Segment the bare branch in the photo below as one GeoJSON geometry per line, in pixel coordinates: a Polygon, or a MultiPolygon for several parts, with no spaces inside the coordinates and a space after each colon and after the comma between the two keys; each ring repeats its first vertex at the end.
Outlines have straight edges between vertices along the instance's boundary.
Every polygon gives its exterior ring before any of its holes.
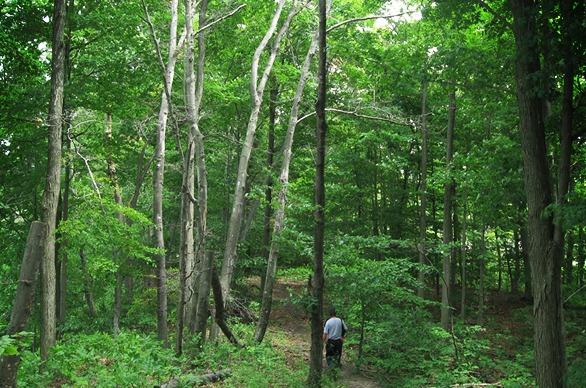
{"type": "MultiPolygon", "coordinates": [[[[361,114],[355,111],[350,111],[334,108],[326,108],[326,111],[331,112],[345,114],[359,118],[363,118],[372,120],[376,120],[390,122],[394,124],[412,127],[415,124],[411,120],[399,119],[390,117],[376,116],[361,114]]],[[[316,113],[315,111],[307,114],[303,116],[297,120],[297,124],[306,119],[315,115],[316,113]]]]}
{"type": "Polygon", "coordinates": [[[232,16],[246,6],[246,4],[242,4],[229,13],[219,18],[214,21],[207,24],[203,27],[202,27],[194,33],[197,34],[206,30],[216,24],[232,16]]]}
{"type": "Polygon", "coordinates": [[[374,15],[354,18],[343,21],[335,24],[328,28],[325,32],[330,32],[335,29],[344,26],[344,25],[361,21],[376,19],[388,19],[405,15],[410,14],[417,11],[408,11],[397,14],[389,15],[374,15]]]}

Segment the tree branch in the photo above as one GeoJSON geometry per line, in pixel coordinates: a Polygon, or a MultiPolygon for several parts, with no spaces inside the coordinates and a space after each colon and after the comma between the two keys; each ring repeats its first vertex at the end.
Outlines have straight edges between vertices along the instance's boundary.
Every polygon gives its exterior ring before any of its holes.
{"type": "Polygon", "coordinates": [[[232,16],[246,6],[246,4],[242,4],[229,13],[219,18],[214,21],[207,24],[203,27],[202,27],[194,33],[196,34],[200,34],[199,33],[204,31],[216,24],[232,16]]]}
{"type": "Polygon", "coordinates": [[[373,15],[349,19],[335,24],[330,27],[325,31],[328,33],[335,29],[351,23],[368,20],[377,19],[381,18],[382,19],[388,19],[401,16],[413,13],[417,11],[408,11],[397,14],[389,15],[373,15]]]}
{"type": "MultiPolygon", "coordinates": [[[[402,120],[394,118],[378,116],[374,116],[362,114],[354,111],[350,111],[334,108],[326,108],[326,111],[331,112],[345,114],[359,118],[363,118],[372,120],[376,120],[390,122],[394,124],[412,127],[414,125],[413,121],[402,120]]],[[[315,111],[305,115],[297,120],[297,124],[306,119],[316,114],[315,111]]]]}

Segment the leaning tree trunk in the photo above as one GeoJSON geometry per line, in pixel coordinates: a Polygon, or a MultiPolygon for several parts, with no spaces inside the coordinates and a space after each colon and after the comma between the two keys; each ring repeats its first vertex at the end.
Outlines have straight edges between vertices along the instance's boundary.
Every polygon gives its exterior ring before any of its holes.
{"type": "MultiPolygon", "coordinates": [[[[20,270],[19,279],[14,301],[10,322],[6,331],[6,335],[14,335],[25,330],[32,308],[37,280],[38,271],[42,257],[43,250],[42,244],[44,240],[47,229],[45,224],[34,220],[31,225],[20,270]]],[[[16,387],[16,377],[20,360],[20,355],[13,355],[0,357],[0,387],[16,387]]]]}
{"type": "Polygon", "coordinates": [[[88,270],[87,257],[82,247],[79,252],[80,260],[80,266],[82,274],[83,287],[83,291],[86,302],[88,309],[88,313],[90,318],[96,318],[97,315],[92,292],[91,289],[92,284],[91,277],[88,270]]]}
{"type": "MultiPolygon", "coordinates": [[[[451,283],[451,255],[453,240],[452,212],[455,184],[450,175],[448,182],[444,185],[444,206],[443,229],[443,241],[445,250],[443,260],[442,302],[441,311],[441,325],[446,330],[451,330],[451,320],[450,291],[449,286],[451,283]]],[[[456,105],[455,87],[452,86],[449,95],[448,125],[447,129],[446,156],[446,164],[448,171],[452,171],[453,145],[456,105]]]]}
{"type": "MultiPolygon", "coordinates": [[[[204,32],[200,31],[198,35],[198,46],[199,52],[196,79],[194,79],[193,58],[193,51],[194,45],[191,27],[192,23],[188,23],[186,18],[187,47],[186,52],[186,60],[187,106],[191,135],[194,142],[195,155],[197,167],[198,189],[198,234],[197,255],[200,269],[199,284],[195,284],[193,275],[191,281],[192,288],[197,287],[196,297],[193,301],[195,306],[194,329],[195,333],[200,335],[201,343],[205,339],[206,325],[208,314],[208,302],[210,287],[212,256],[206,252],[207,220],[207,176],[204,147],[204,138],[199,128],[200,109],[203,93],[205,57],[205,39],[204,32]]],[[[207,0],[203,0],[200,7],[199,20],[200,29],[206,22],[207,0]]],[[[189,5],[190,0],[186,0],[186,14],[190,14],[189,20],[193,11],[189,5]]]]}
{"type": "Polygon", "coordinates": [[[323,324],[322,319],[324,284],[323,262],[324,250],[325,224],[325,163],[327,123],[325,114],[327,91],[327,68],[326,37],[326,0],[319,0],[318,52],[319,56],[318,69],[318,96],[316,104],[316,162],[314,215],[315,219],[314,246],[314,267],[311,290],[312,294],[311,313],[311,334],[310,367],[308,379],[308,385],[314,387],[321,387],[322,359],[323,346],[322,342],[323,324]]]}
{"type": "Polygon", "coordinates": [[[62,127],[65,51],[64,31],[66,14],[66,7],[65,0],[54,0],[52,50],[51,97],[49,106],[48,153],[47,171],[43,201],[43,209],[42,220],[47,226],[47,231],[43,246],[43,254],[41,262],[41,359],[46,361],[50,348],[55,344],[56,336],[56,314],[55,297],[56,293],[55,264],[55,226],[61,178],[61,159],[62,127]]]}
{"type": "MultiPolygon", "coordinates": [[[[293,101],[291,108],[287,131],[283,146],[283,151],[281,171],[279,177],[280,187],[278,195],[278,206],[276,211],[268,258],[259,319],[255,332],[255,341],[260,343],[263,339],[268,325],[272,304],[272,295],[275,281],[278,257],[278,237],[281,233],[284,227],[285,215],[289,178],[289,171],[292,154],[292,149],[295,131],[297,125],[299,113],[299,108],[305,86],[309,73],[312,60],[317,50],[318,40],[318,33],[317,29],[313,36],[302,66],[301,71],[293,101]]],[[[330,0],[327,6],[329,11],[331,4],[330,0]]]]}
{"type": "Polygon", "coordinates": [[[241,152],[239,162],[232,209],[229,222],[220,281],[221,281],[224,304],[228,301],[231,282],[233,274],[236,256],[236,249],[241,227],[248,166],[252,149],[265,87],[266,85],[282,40],[296,11],[293,7],[274,39],[269,56],[260,80],[258,80],[258,68],[261,55],[275,31],[284,5],[285,0],[279,0],[269,28],[255,51],[252,62],[251,77],[251,85],[252,108],[248,123],[246,135],[241,152]]]}
{"type": "Polygon", "coordinates": [[[554,225],[552,217],[545,211],[553,202],[546,147],[543,113],[543,102],[537,82],[540,71],[540,58],[536,43],[537,31],[535,17],[538,8],[532,0],[510,0],[514,22],[514,32],[516,44],[516,68],[517,96],[519,108],[521,140],[523,152],[525,189],[529,214],[528,223],[529,256],[531,263],[534,306],[534,341],[537,384],[542,387],[563,387],[566,366],[563,327],[563,315],[561,289],[561,269],[562,253],[561,248],[554,238],[554,225]]]}
{"type": "Polygon", "coordinates": [[[426,263],[426,246],[425,246],[427,226],[427,217],[426,213],[427,203],[427,175],[428,153],[428,141],[429,135],[427,125],[427,88],[428,84],[426,79],[422,80],[421,103],[421,132],[422,136],[421,157],[420,171],[421,175],[420,182],[420,196],[419,219],[419,262],[420,268],[418,272],[418,296],[423,298],[425,287],[425,272],[423,267],[426,263]]]}
{"type": "Polygon", "coordinates": [[[161,96],[161,101],[158,120],[155,153],[155,170],[153,180],[153,219],[155,227],[155,247],[161,251],[154,255],[157,263],[157,330],[159,339],[163,341],[166,347],[168,339],[167,314],[166,262],[163,223],[163,192],[165,157],[165,143],[166,129],[169,112],[171,92],[173,83],[176,59],[177,35],[177,25],[178,17],[177,13],[178,5],[178,0],[171,0],[171,14],[168,59],[164,75],[164,90],[161,96]]]}

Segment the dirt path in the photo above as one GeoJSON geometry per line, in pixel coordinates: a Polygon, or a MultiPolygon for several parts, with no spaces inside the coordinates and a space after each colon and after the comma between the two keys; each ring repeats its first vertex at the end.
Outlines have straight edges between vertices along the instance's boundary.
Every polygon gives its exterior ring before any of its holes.
{"type": "MultiPolygon", "coordinates": [[[[271,315],[271,325],[278,327],[282,331],[289,334],[285,351],[289,363],[294,364],[297,362],[307,362],[309,358],[310,340],[311,336],[309,318],[302,307],[291,303],[290,292],[297,295],[301,295],[305,286],[305,282],[279,279],[276,284],[273,295],[274,301],[274,305],[271,315]]],[[[374,378],[370,377],[363,372],[357,372],[349,360],[343,356],[342,376],[339,380],[342,386],[353,388],[371,388],[380,386],[374,378]]],[[[325,369],[325,359],[324,361],[324,371],[325,369]]]]}

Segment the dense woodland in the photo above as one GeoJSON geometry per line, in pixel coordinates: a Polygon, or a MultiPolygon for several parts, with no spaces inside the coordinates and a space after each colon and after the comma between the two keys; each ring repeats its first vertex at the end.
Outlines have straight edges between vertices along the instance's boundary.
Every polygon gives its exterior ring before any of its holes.
{"type": "Polygon", "coordinates": [[[578,0],[199,0],[3,0],[0,9],[0,386],[15,386],[191,386],[216,383],[223,386],[474,387],[580,387],[586,379],[586,130],[585,3],[578,0]],[[326,308],[333,305],[350,328],[344,347],[344,365],[341,373],[322,368],[322,331],[326,308]]]}

